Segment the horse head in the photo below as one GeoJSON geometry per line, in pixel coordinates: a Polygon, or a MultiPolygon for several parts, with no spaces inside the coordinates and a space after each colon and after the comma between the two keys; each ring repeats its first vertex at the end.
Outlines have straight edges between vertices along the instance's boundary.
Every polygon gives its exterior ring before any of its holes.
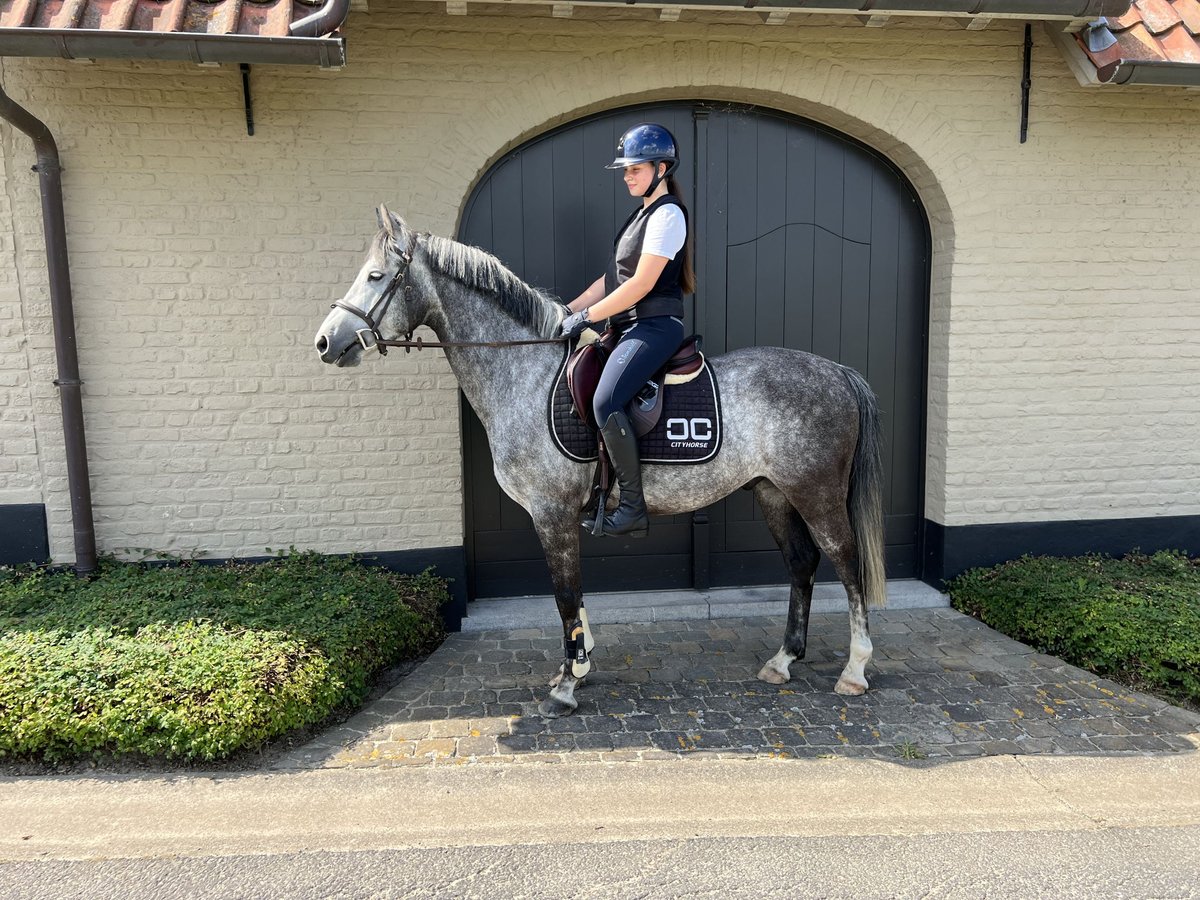
{"type": "Polygon", "coordinates": [[[412,264],[419,236],[382,204],[377,211],[380,228],[356,277],[342,300],[335,302],[316,334],[315,347],[322,361],[339,366],[356,366],[361,363],[364,350],[374,348],[378,340],[395,340],[425,323],[428,312],[430,291],[422,289],[423,273],[412,264]]]}

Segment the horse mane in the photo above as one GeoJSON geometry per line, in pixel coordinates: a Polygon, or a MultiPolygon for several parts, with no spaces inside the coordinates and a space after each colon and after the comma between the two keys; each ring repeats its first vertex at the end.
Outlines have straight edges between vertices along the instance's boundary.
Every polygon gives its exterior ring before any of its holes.
{"type": "MultiPolygon", "coordinates": [[[[423,236],[420,242],[425,248],[428,262],[434,269],[466,286],[487,294],[503,312],[519,323],[528,327],[543,336],[557,333],[563,314],[563,306],[557,299],[547,292],[527,284],[506,267],[494,256],[481,249],[431,234],[423,236]]],[[[386,235],[381,231],[382,240],[387,241],[386,235]]]]}

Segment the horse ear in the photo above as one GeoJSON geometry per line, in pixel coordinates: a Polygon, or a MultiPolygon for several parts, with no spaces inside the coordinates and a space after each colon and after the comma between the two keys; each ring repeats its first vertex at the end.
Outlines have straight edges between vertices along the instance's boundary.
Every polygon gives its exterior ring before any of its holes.
{"type": "Polygon", "coordinates": [[[394,238],[393,225],[393,215],[382,202],[377,209],[377,218],[379,223],[379,227],[386,232],[389,236],[394,238]]]}

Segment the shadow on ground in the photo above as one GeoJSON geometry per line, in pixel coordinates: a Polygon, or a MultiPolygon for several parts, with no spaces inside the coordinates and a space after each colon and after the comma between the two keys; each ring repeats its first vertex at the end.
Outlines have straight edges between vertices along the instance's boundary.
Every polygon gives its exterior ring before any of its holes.
{"type": "Polygon", "coordinates": [[[391,691],[342,726],[277,761],[274,768],[507,763],[526,761],[614,760],[717,755],[723,757],[868,757],[892,760],[939,760],[999,754],[1135,753],[1188,751],[1200,748],[1200,717],[1036,652],[949,608],[875,612],[871,621],[876,654],[867,672],[872,688],[863,698],[844,698],[831,691],[845,661],[849,635],[846,615],[814,615],[807,658],[792,665],[792,682],[779,688],[755,680],[761,664],[778,650],[785,625],[781,616],[630,625],[596,625],[595,668],[576,692],[577,714],[551,722],[535,712],[562,654],[558,627],[455,635],[391,691]]]}

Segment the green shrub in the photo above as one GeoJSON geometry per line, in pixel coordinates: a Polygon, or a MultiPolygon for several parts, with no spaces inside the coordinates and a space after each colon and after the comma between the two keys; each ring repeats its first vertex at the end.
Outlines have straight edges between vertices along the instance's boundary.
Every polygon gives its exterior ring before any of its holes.
{"type": "Polygon", "coordinates": [[[429,650],[443,634],[438,607],[448,599],[444,582],[430,574],[402,576],[346,559],[294,552],[260,564],[148,566],[104,560],[97,575],[83,580],[65,571],[0,569],[0,755],[63,760],[82,756],[131,753],[189,760],[215,760],[325,718],[335,709],[362,701],[375,671],[429,650]]]}
{"type": "Polygon", "coordinates": [[[1200,561],[1177,552],[1163,552],[1148,556],[1134,553],[1120,560],[1097,556],[1074,558],[1027,557],[992,568],[971,570],[954,580],[947,586],[954,606],[1006,634],[1081,667],[1178,701],[1200,702],[1200,561]]]}

